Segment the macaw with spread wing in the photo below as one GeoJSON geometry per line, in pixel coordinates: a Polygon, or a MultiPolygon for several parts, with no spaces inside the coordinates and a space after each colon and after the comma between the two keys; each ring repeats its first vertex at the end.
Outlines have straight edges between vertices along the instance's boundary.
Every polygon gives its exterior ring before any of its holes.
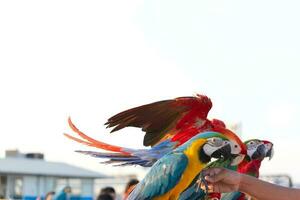
{"type": "Polygon", "coordinates": [[[214,130],[214,127],[220,127],[224,128],[225,124],[219,120],[208,120],[207,117],[208,113],[212,107],[212,101],[206,96],[197,94],[195,97],[180,97],[173,99],[160,101],[136,107],[119,113],[108,119],[108,120],[105,124],[109,128],[114,127],[111,132],[117,131],[126,127],[136,127],[141,128],[146,133],[144,137],[144,146],[153,146],[168,139],[174,142],[181,144],[200,132],[210,130],[214,130]]]}
{"type": "Polygon", "coordinates": [[[69,138],[86,145],[106,150],[111,152],[77,151],[78,152],[101,158],[108,158],[109,160],[105,162],[120,165],[140,165],[146,167],[151,166],[164,155],[182,144],[194,136],[205,131],[215,131],[223,134],[232,140],[232,147],[238,156],[236,156],[236,164],[241,161],[246,153],[246,148],[238,136],[231,131],[225,128],[225,124],[219,120],[208,120],[207,115],[212,106],[212,101],[207,97],[200,94],[195,97],[180,97],[175,99],[156,102],[127,110],[116,115],[110,118],[106,124],[109,127],[114,127],[113,132],[129,126],[142,128],[146,133],[144,139],[144,146],[153,146],[149,149],[131,149],[108,144],[94,139],[86,135],[74,126],[70,118],[68,120],[70,128],[81,137],[81,139],[65,134],[69,138]]]}
{"type": "MultiPolygon", "coordinates": [[[[70,139],[88,146],[94,147],[105,150],[110,151],[110,152],[84,151],[79,150],[75,152],[86,154],[98,158],[110,159],[101,163],[112,164],[118,166],[135,165],[139,165],[145,167],[150,167],[158,160],[163,156],[179,146],[178,143],[172,142],[168,139],[157,144],[153,146],[149,149],[136,149],[121,147],[114,145],[108,144],[98,140],[93,139],[82,132],[73,124],[69,117],[68,121],[70,128],[82,138],[82,139],[75,137],[65,133],[65,136],[70,139]]],[[[243,148],[245,148],[244,144],[240,140],[233,132],[227,129],[219,129],[219,132],[231,140],[232,149],[235,154],[232,164],[235,165],[242,161],[245,155],[243,148]]],[[[202,134],[203,132],[198,133],[202,134]]]]}
{"type": "Polygon", "coordinates": [[[195,177],[207,164],[212,159],[210,157],[228,159],[232,155],[232,151],[230,141],[222,134],[215,132],[204,132],[193,137],[185,143],[165,155],[156,162],[145,177],[135,188],[128,197],[128,200],[174,200],[178,199],[181,193],[188,187],[195,177]]]}

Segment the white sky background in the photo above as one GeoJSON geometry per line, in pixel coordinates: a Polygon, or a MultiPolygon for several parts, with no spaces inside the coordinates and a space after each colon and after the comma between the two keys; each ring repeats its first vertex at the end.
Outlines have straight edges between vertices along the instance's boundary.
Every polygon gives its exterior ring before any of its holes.
{"type": "Polygon", "coordinates": [[[300,3],[296,1],[262,1],[254,0],[250,2],[236,1],[123,1],[74,1],[0,1],[0,121],[1,127],[0,156],[4,156],[4,149],[18,148],[22,151],[40,151],[45,153],[48,160],[67,162],[102,172],[115,174],[136,172],[135,168],[115,168],[99,165],[98,160],[74,153],[74,149],[83,149],[82,145],[69,141],[62,136],[62,132],[69,132],[66,121],[69,114],[80,129],[91,136],[117,145],[142,148],[142,134],[136,129],[127,129],[119,133],[110,135],[103,125],[107,118],[125,109],[159,100],[181,96],[203,93],[212,98],[214,105],[209,118],[219,118],[229,122],[243,122],[243,139],[256,138],[268,139],[275,143],[275,159],[264,163],[262,173],[287,173],[300,183],[300,164],[299,151],[300,129],[297,123],[300,119],[299,64],[300,43],[299,12],[300,3]]]}

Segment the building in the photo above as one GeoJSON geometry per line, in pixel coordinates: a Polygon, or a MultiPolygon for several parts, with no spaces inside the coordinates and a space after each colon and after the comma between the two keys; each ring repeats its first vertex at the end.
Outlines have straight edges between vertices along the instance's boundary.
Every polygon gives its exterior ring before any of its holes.
{"type": "Polygon", "coordinates": [[[242,136],[242,123],[240,122],[236,122],[234,123],[230,123],[226,124],[226,127],[230,130],[237,134],[237,135],[242,136]]]}
{"type": "Polygon", "coordinates": [[[102,188],[109,186],[114,188],[117,194],[118,199],[122,199],[122,196],[124,192],[126,184],[132,179],[138,179],[137,175],[129,174],[127,175],[117,175],[113,177],[104,179],[95,179],[94,184],[95,192],[95,196],[97,196],[102,188]]]}
{"type": "Polygon", "coordinates": [[[260,176],[260,179],[267,181],[274,184],[280,185],[286,187],[294,187],[294,186],[291,176],[290,176],[286,174],[271,174],[269,175],[264,175],[260,176]]]}
{"type": "Polygon", "coordinates": [[[50,191],[54,191],[58,192],[65,186],[71,186],[72,190],[72,194],[71,199],[76,200],[89,200],[93,199],[94,193],[94,180],[98,179],[109,178],[102,174],[64,163],[45,161],[43,154],[37,153],[33,153],[23,154],[16,150],[12,151],[6,151],[6,156],[4,159],[0,159],[0,199],[13,199],[34,200],[38,197],[44,197],[45,194],[50,191]]]}

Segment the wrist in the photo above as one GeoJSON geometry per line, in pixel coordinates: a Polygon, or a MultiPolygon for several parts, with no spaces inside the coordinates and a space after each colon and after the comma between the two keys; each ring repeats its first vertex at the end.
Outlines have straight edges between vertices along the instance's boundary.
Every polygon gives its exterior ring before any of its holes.
{"type": "Polygon", "coordinates": [[[247,192],[244,190],[246,190],[248,183],[247,176],[243,175],[244,174],[239,174],[239,178],[240,182],[239,180],[238,190],[243,192],[247,192]]]}

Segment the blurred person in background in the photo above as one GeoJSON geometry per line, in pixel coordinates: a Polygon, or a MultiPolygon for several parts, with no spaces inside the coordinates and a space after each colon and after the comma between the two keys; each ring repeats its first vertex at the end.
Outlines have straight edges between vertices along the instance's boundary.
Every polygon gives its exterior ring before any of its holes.
{"type": "Polygon", "coordinates": [[[116,193],[114,188],[109,186],[108,187],[102,188],[99,195],[97,199],[99,200],[100,196],[104,194],[107,194],[111,196],[113,200],[117,199],[116,198],[116,193]]]}
{"type": "Polygon", "coordinates": [[[109,194],[100,194],[97,198],[97,200],[114,200],[114,198],[109,194]]]}
{"type": "Polygon", "coordinates": [[[45,200],[53,200],[54,198],[55,192],[53,191],[51,191],[47,193],[45,197],[45,200]]]}
{"type": "Polygon", "coordinates": [[[70,199],[69,196],[70,195],[72,191],[70,186],[65,186],[67,187],[64,187],[62,191],[56,196],[55,200],[68,200],[70,199]]]}
{"type": "Polygon", "coordinates": [[[128,196],[134,188],[139,182],[137,179],[131,179],[126,185],[124,193],[123,200],[126,200],[128,196]]]}

